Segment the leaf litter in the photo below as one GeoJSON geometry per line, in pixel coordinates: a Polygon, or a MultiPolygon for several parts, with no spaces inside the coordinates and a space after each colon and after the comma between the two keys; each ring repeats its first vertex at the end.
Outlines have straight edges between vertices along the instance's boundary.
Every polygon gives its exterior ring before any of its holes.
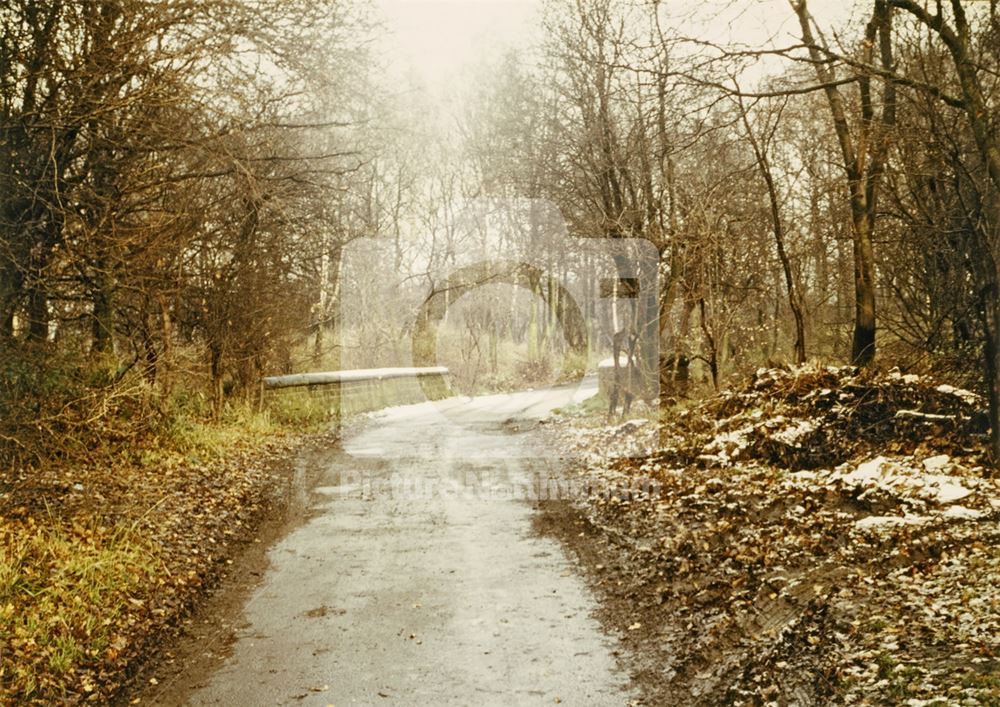
{"type": "Polygon", "coordinates": [[[153,655],[164,637],[179,628],[198,600],[226,574],[236,552],[254,541],[254,533],[264,516],[285,504],[294,474],[289,462],[308,437],[271,435],[227,446],[225,456],[202,457],[172,453],[159,456],[150,466],[124,461],[103,466],[53,466],[0,477],[0,704],[106,703],[114,698],[128,679],[153,655]]]}
{"type": "Polygon", "coordinates": [[[815,704],[1000,705],[1000,483],[989,464],[983,420],[984,401],[974,393],[901,372],[863,373],[851,367],[810,367],[761,369],[741,386],[673,415],[661,429],[640,419],[611,425],[567,416],[548,429],[589,488],[600,489],[577,503],[578,528],[565,536],[590,569],[604,618],[631,645],[632,670],[649,704],[811,705],[815,704]]]}

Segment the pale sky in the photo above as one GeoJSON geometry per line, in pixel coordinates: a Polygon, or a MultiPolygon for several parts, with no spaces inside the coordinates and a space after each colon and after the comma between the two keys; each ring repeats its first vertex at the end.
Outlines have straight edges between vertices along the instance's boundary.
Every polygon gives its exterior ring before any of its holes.
{"type": "Polygon", "coordinates": [[[448,81],[496,51],[510,45],[528,46],[538,38],[537,18],[541,3],[537,0],[376,0],[376,6],[381,12],[386,25],[385,50],[395,72],[404,75],[410,72],[430,85],[448,81]]]}
{"type": "MultiPolygon", "coordinates": [[[[374,0],[386,29],[381,40],[383,53],[394,78],[417,78],[434,92],[452,83],[463,73],[508,46],[531,46],[541,38],[539,24],[542,0],[374,0]]],[[[798,27],[787,0],[661,0],[661,16],[665,24],[677,27],[684,34],[722,43],[731,40],[755,46],[772,41],[782,45],[795,41],[798,27]]],[[[850,17],[869,10],[872,0],[810,0],[810,10],[827,33],[850,17]]]]}

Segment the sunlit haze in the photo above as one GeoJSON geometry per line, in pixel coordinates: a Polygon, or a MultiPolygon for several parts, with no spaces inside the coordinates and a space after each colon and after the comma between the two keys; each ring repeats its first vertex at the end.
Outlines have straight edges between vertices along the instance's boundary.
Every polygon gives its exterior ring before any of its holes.
{"type": "MultiPolygon", "coordinates": [[[[386,31],[379,35],[377,47],[384,71],[382,81],[392,92],[416,90],[427,95],[443,125],[450,124],[454,109],[461,104],[471,74],[506,50],[537,48],[542,38],[543,0],[375,0],[375,18],[386,31]]],[[[676,0],[660,3],[660,19],[666,32],[716,43],[763,47],[789,46],[797,41],[797,24],[786,0],[676,0]]],[[[838,28],[865,11],[866,5],[835,0],[813,0],[809,9],[831,40],[836,41],[838,28]]],[[[757,62],[742,78],[747,86],[767,75],[783,72],[786,62],[774,56],[757,62]]]]}
{"type": "Polygon", "coordinates": [[[491,54],[508,46],[527,46],[535,39],[541,3],[536,0],[378,0],[378,7],[387,31],[383,44],[392,72],[419,79],[431,86],[451,81],[464,69],[474,65],[491,54]]]}

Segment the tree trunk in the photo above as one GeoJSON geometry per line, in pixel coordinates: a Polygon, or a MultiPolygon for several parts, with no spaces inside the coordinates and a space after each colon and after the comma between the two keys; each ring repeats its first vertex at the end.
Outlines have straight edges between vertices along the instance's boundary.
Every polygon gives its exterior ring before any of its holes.
{"type": "Polygon", "coordinates": [[[44,342],[48,340],[49,328],[48,295],[41,282],[37,281],[30,286],[28,293],[28,323],[27,340],[35,342],[44,342]]]}
{"type": "Polygon", "coordinates": [[[220,350],[213,346],[210,351],[210,371],[212,395],[212,418],[217,421],[220,419],[224,402],[224,393],[222,363],[222,355],[220,350]]]}
{"type": "Polygon", "coordinates": [[[7,307],[0,314],[0,342],[11,341],[14,337],[14,311],[13,307],[7,307]]]}
{"type": "MultiPolygon", "coordinates": [[[[875,224],[875,204],[878,182],[884,166],[890,132],[896,122],[896,100],[894,83],[888,80],[883,81],[884,90],[882,112],[877,121],[871,98],[870,78],[863,76],[859,78],[862,117],[858,135],[852,135],[843,96],[837,87],[836,76],[815,38],[805,0],[789,0],[798,18],[803,40],[808,49],[817,78],[823,85],[846,171],[851,212],[854,252],[855,316],[852,346],[852,362],[856,365],[867,365],[875,358],[876,349],[875,270],[872,238],[875,224]]],[[[894,65],[891,42],[891,12],[884,0],[876,0],[873,16],[866,29],[864,61],[872,64],[874,49],[878,45],[881,68],[890,72],[894,65]]]]}
{"type": "Polygon", "coordinates": [[[852,364],[859,366],[865,366],[873,360],[876,350],[875,266],[872,239],[872,224],[868,212],[854,213],[854,240],[855,322],[852,349],[852,364]]]}
{"type": "MultiPolygon", "coordinates": [[[[682,353],[679,340],[672,321],[672,312],[674,305],[677,287],[674,277],[675,268],[671,265],[670,276],[660,283],[658,304],[659,352],[659,409],[661,417],[660,434],[660,442],[665,445],[668,441],[667,427],[663,422],[663,414],[674,402],[674,395],[686,395],[687,373],[687,358],[682,353]]],[[[661,259],[663,254],[661,246],[661,259]]]]}
{"type": "Polygon", "coordinates": [[[640,299],[637,303],[638,314],[637,333],[640,337],[640,371],[643,398],[649,402],[656,397],[660,379],[660,326],[659,257],[648,257],[640,252],[639,276],[640,288],[636,296],[640,299]]]}
{"type": "Polygon", "coordinates": [[[0,342],[12,340],[15,335],[14,322],[20,291],[23,285],[23,279],[20,275],[20,271],[15,266],[6,266],[0,273],[0,312],[0,342]]]}
{"type": "Polygon", "coordinates": [[[152,312],[147,311],[143,319],[141,327],[141,331],[143,350],[143,355],[145,362],[142,373],[144,377],[150,385],[155,385],[156,381],[159,355],[156,347],[154,334],[155,328],[155,316],[152,312]]]}
{"type": "MultiPolygon", "coordinates": [[[[984,369],[989,402],[989,417],[991,433],[991,449],[994,465],[1000,464],[1000,293],[994,288],[985,305],[985,322],[984,369]]],[[[995,276],[1000,281],[1000,276],[995,276]]]]}
{"type": "Polygon", "coordinates": [[[172,391],[172,372],[174,360],[173,337],[173,323],[167,296],[160,294],[158,298],[160,313],[162,345],[163,349],[160,359],[162,369],[160,377],[162,391],[165,396],[169,396],[172,391]]]}
{"type": "Polygon", "coordinates": [[[794,347],[795,362],[800,365],[806,362],[805,328],[801,294],[791,265],[791,261],[786,249],[783,224],[781,219],[779,197],[767,154],[766,144],[762,144],[754,133],[741,97],[739,103],[743,125],[756,158],[756,163],[767,188],[773,232],[777,251],[783,270],[790,308],[794,319],[796,337],[794,347]]]}
{"type": "Polygon", "coordinates": [[[541,358],[541,340],[542,332],[540,331],[543,324],[539,321],[546,316],[544,310],[539,311],[539,301],[542,297],[541,283],[532,277],[530,281],[530,290],[532,294],[529,311],[528,340],[528,361],[535,362],[541,358]]]}
{"type": "Polygon", "coordinates": [[[314,323],[315,329],[314,352],[314,359],[319,363],[324,351],[324,337],[329,306],[328,291],[330,279],[330,254],[324,241],[324,247],[321,255],[318,298],[315,308],[316,315],[314,323]]]}
{"type": "Polygon", "coordinates": [[[95,278],[92,296],[92,352],[101,354],[113,352],[114,315],[113,304],[113,297],[108,279],[103,273],[99,273],[95,278]]]}
{"type": "Polygon", "coordinates": [[[706,358],[714,389],[719,391],[719,367],[717,343],[708,324],[705,299],[701,297],[698,302],[700,323],[705,342],[708,348],[708,355],[706,358]]]}

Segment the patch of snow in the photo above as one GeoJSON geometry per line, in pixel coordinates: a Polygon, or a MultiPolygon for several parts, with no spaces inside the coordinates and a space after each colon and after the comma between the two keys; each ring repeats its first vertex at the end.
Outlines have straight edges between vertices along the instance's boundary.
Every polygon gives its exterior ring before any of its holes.
{"type": "Polygon", "coordinates": [[[924,461],[923,468],[910,466],[879,456],[857,466],[854,470],[846,473],[840,468],[829,474],[828,478],[850,485],[860,485],[867,489],[865,494],[881,490],[896,496],[918,497],[936,504],[943,505],[953,503],[972,494],[972,489],[962,483],[959,477],[942,474],[926,474],[927,461],[934,460],[930,467],[938,468],[939,458],[924,461]]]}
{"type": "Polygon", "coordinates": [[[915,384],[920,382],[920,376],[913,374],[902,374],[898,368],[896,366],[888,372],[887,376],[890,380],[901,381],[906,384],[915,384]]]}
{"type": "Polygon", "coordinates": [[[714,438],[703,448],[704,456],[717,457],[721,463],[725,464],[735,457],[748,446],[748,435],[755,429],[751,424],[735,430],[721,433],[714,438]]]}
{"type": "Polygon", "coordinates": [[[959,398],[965,402],[973,405],[979,403],[979,396],[971,391],[957,388],[947,384],[942,384],[936,387],[937,391],[945,394],[949,394],[959,398]]]}
{"type": "Polygon", "coordinates": [[[982,517],[983,513],[979,511],[961,506],[950,506],[941,514],[944,518],[963,520],[975,520],[982,517]]]}
{"type": "Polygon", "coordinates": [[[816,430],[816,424],[813,420],[803,419],[773,434],[772,437],[778,441],[791,446],[796,446],[799,439],[816,430]]]}
{"type": "Polygon", "coordinates": [[[926,477],[928,495],[939,504],[949,504],[966,497],[973,492],[964,486],[958,483],[951,477],[939,475],[926,477]]]}
{"type": "Polygon", "coordinates": [[[945,466],[950,459],[950,456],[942,454],[928,458],[923,461],[923,466],[926,471],[930,472],[939,470],[945,466]]]}
{"type": "Polygon", "coordinates": [[[918,525],[926,522],[931,519],[925,516],[920,516],[909,514],[902,516],[869,516],[855,522],[856,529],[867,529],[885,526],[914,525],[918,525]]]}
{"type": "Polygon", "coordinates": [[[878,457],[858,465],[854,471],[848,474],[842,476],[843,481],[850,483],[858,483],[871,480],[878,480],[884,476],[883,472],[885,467],[891,467],[891,462],[886,458],[882,456],[878,457]]]}

